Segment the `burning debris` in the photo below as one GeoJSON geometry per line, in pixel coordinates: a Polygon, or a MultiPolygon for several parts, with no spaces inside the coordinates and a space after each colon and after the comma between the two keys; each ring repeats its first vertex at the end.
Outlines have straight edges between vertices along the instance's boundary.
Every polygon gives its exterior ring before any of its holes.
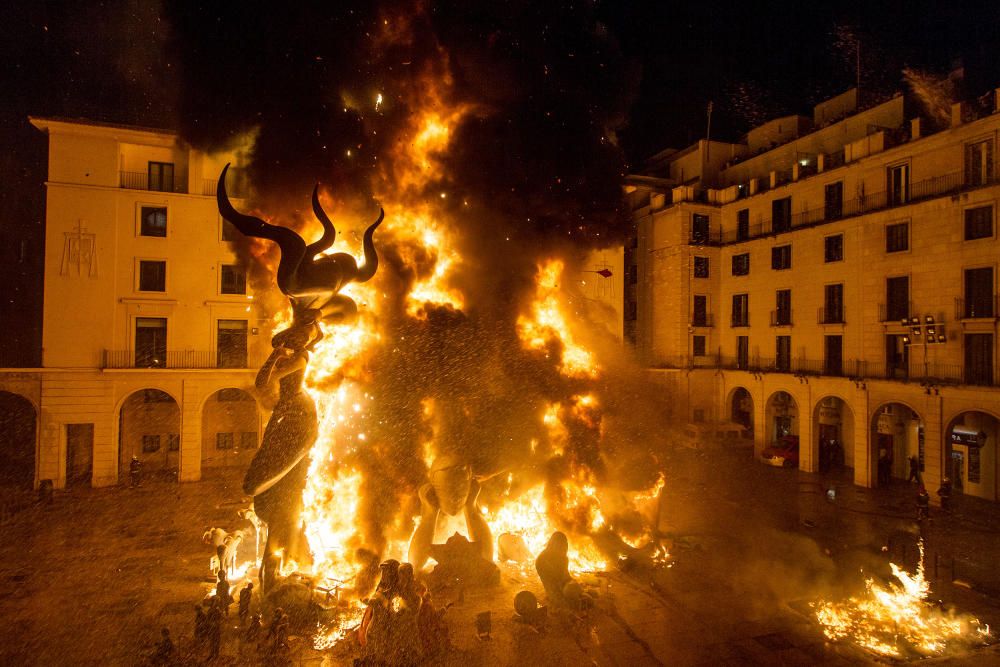
{"type": "Polygon", "coordinates": [[[853,597],[843,602],[836,603],[823,601],[815,604],[816,615],[826,636],[832,640],[852,642],[865,649],[881,656],[903,659],[939,655],[955,650],[985,644],[991,637],[989,628],[970,616],[943,609],[937,604],[927,600],[931,586],[925,577],[923,543],[919,542],[920,559],[915,573],[909,573],[894,563],[889,564],[897,583],[890,582],[885,586],[878,584],[874,578],[866,578],[866,589],[863,597],[853,597]]]}

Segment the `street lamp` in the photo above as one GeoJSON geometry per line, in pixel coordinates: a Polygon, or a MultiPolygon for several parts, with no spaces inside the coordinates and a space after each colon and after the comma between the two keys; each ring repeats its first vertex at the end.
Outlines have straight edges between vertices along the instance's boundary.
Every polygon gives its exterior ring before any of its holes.
{"type": "Polygon", "coordinates": [[[944,344],[947,340],[943,323],[936,322],[934,317],[928,314],[924,316],[923,321],[917,316],[901,319],[900,324],[905,328],[909,328],[909,333],[903,335],[903,345],[917,345],[944,344]]]}

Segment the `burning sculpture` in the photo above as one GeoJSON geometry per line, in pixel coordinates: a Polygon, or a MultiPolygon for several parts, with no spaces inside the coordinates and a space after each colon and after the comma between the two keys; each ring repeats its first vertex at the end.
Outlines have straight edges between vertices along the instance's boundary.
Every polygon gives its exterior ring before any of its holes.
{"type": "Polygon", "coordinates": [[[310,353],[323,336],[319,322],[337,323],[349,320],[358,311],[355,301],[338,292],[350,282],[365,282],[374,276],[378,262],[372,238],[384,215],[384,211],[364,234],[364,263],[359,267],[353,256],[342,253],[319,256],[334,243],[336,234],[333,224],[320,205],[317,185],[312,198],[314,212],[324,228],[320,241],[308,245],[295,231],[237,212],[228,199],[225,184],[228,164],[221,173],[216,190],[220,214],[244,235],[274,241],[280,247],[281,257],[277,272],[277,284],[292,304],[292,324],[272,337],[273,350],[256,377],[256,388],[273,402],[273,410],[264,433],[261,447],[253,459],[244,479],[244,491],[254,496],[254,512],[267,526],[267,537],[260,572],[262,586],[266,591],[273,582],[283,559],[305,562],[309,556],[301,526],[302,496],[309,467],[308,454],[318,435],[317,411],[312,398],[302,388],[310,353]]]}

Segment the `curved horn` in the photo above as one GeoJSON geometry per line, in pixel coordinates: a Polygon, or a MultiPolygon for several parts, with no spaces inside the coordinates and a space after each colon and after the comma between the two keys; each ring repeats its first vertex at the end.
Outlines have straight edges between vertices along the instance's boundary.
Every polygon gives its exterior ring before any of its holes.
{"type": "Polygon", "coordinates": [[[323,209],[320,203],[319,196],[319,185],[317,184],[313,191],[312,200],[312,204],[314,213],[321,223],[323,227],[323,234],[319,240],[309,245],[306,250],[307,257],[311,258],[327,249],[334,243],[336,236],[336,231],[332,222],[323,209]]]}
{"type": "Polygon", "coordinates": [[[220,213],[224,219],[231,223],[244,235],[273,241],[279,245],[281,256],[277,273],[277,281],[280,288],[287,293],[286,288],[305,254],[306,245],[303,239],[291,229],[270,224],[254,216],[243,214],[235,210],[230,201],[226,190],[225,181],[230,164],[226,164],[220,175],[217,187],[217,200],[220,213]]]}
{"type": "Polygon", "coordinates": [[[375,274],[378,264],[378,256],[373,241],[373,235],[376,229],[382,222],[384,218],[384,210],[380,208],[380,214],[375,222],[366,229],[363,238],[364,263],[359,267],[356,282],[365,282],[371,279],[375,274]]]}

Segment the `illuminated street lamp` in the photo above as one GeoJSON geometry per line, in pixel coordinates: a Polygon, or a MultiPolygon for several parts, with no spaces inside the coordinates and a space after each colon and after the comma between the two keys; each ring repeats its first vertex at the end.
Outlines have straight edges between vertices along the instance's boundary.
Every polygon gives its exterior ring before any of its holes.
{"type": "Polygon", "coordinates": [[[934,317],[928,314],[924,316],[923,321],[917,316],[901,319],[900,324],[905,328],[909,328],[909,333],[903,335],[903,345],[919,345],[944,344],[947,340],[943,324],[936,322],[934,317]]]}

